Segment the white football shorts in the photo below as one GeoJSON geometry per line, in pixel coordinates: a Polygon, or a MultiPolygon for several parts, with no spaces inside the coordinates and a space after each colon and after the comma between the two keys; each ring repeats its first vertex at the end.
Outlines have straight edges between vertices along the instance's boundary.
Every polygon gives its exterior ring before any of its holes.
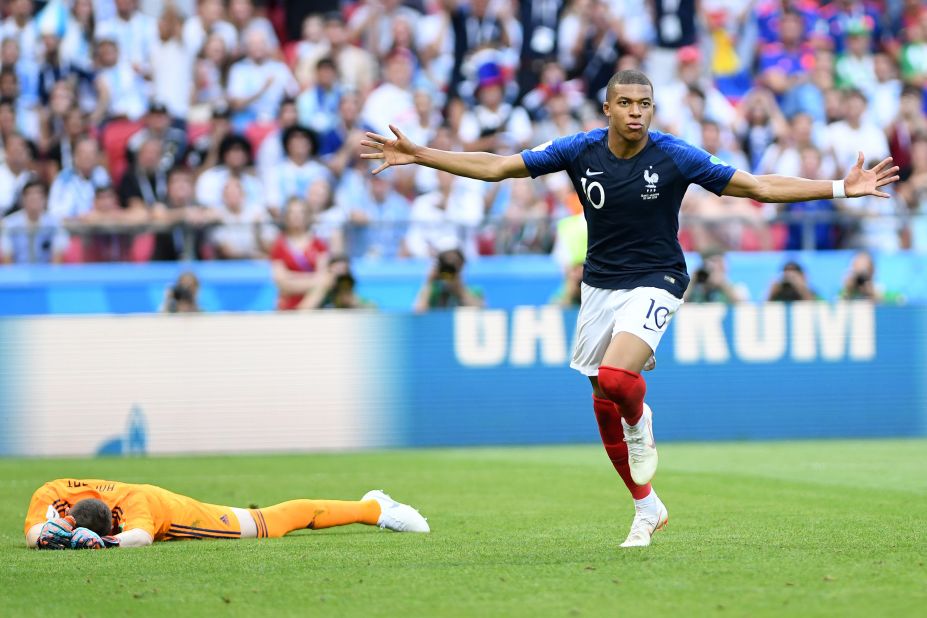
{"type": "Polygon", "coordinates": [[[570,367],[587,376],[596,376],[607,348],[614,336],[620,332],[628,332],[644,340],[655,352],[674,314],[683,305],[683,300],[660,288],[648,287],[620,290],[597,288],[581,283],[581,304],[578,316],[574,350],[570,367]]]}

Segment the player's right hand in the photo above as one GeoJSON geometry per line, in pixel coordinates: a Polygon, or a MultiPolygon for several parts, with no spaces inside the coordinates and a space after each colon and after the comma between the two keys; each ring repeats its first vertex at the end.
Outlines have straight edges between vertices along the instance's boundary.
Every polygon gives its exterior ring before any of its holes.
{"type": "Polygon", "coordinates": [[[89,529],[83,527],[79,527],[74,530],[70,543],[70,549],[103,549],[105,544],[101,536],[89,529]]]}
{"type": "Polygon", "coordinates": [[[71,545],[71,541],[76,523],[73,517],[68,516],[53,519],[46,522],[41,528],[37,542],[37,549],[68,549],[71,545]]]}

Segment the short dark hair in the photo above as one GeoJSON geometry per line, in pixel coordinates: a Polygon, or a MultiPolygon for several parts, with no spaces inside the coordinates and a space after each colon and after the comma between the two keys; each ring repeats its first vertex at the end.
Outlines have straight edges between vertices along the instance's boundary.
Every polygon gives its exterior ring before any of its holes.
{"type": "Polygon", "coordinates": [[[76,526],[87,528],[101,536],[109,535],[113,530],[113,526],[112,513],[108,506],[101,500],[93,498],[89,498],[78,501],[71,509],[69,513],[75,520],[76,526]]]}
{"type": "Polygon", "coordinates": [[[315,132],[308,128],[297,124],[286,128],[281,135],[281,142],[284,152],[288,152],[289,143],[291,139],[299,135],[304,136],[310,143],[311,152],[310,156],[317,155],[319,148],[319,140],[315,132]]]}
{"type": "Polygon", "coordinates": [[[606,94],[606,99],[609,98],[615,86],[620,85],[636,84],[649,86],[653,94],[653,86],[650,80],[643,72],[636,70],[622,70],[615,73],[610,79],[607,85],[606,94]]]}

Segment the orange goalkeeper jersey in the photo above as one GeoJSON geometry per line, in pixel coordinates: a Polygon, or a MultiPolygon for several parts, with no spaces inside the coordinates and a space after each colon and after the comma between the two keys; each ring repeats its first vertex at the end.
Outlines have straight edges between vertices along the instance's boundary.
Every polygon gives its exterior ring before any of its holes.
{"type": "Polygon", "coordinates": [[[35,524],[66,514],[66,510],[82,499],[95,498],[104,501],[112,511],[114,534],[133,529],[142,529],[149,533],[155,541],[184,539],[215,538],[240,539],[240,523],[230,507],[203,503],[153,485],[131,484],[116,481],[85,479],[58,479],[46,483],[33,494],[25,521],[25,533],[35,524]]]}

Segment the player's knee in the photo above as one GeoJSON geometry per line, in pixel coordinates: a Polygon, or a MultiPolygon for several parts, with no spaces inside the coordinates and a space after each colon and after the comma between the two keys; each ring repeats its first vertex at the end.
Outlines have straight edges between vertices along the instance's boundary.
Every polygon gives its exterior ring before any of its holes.
{"type": "Polygon", "coordinates": [[[646,383],[642,376],[638,373],[618,368],[606,366],[599,366],[598,387],[605,397],[615,402],[620,406],[632,404],[643,400],[646,389],[646,383]]]}

